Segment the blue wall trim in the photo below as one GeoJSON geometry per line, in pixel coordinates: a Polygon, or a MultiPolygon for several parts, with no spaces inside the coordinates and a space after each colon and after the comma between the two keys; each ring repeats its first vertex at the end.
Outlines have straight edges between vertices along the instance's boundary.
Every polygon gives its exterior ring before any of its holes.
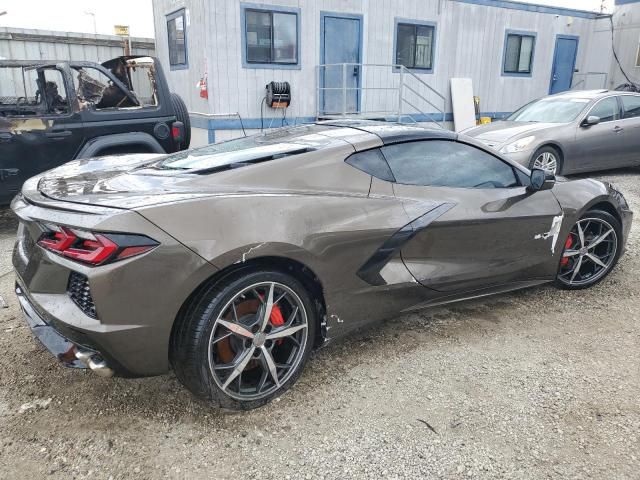
{"type": "Polygon", "coordinates": [[[585,18],[594,19],[602,14],[596,13],[596,12],[558,7],[553,7],[544,5],[523,3],[507,0],[451,0],[456,2],[509,9],[519,10],[557,15],[561,15],[585,18]]]}
{"type": "Polygon", "coordinates": [[[623,5],[636,3],[640,3],[640,0],[615,0],[615,5],[623,5]]]}
{"type": "Polygon", "coordinates": [[[527,31],[513,30],[508,29],[505,31],[505,35],[503,49],[502,67],[501,72],[502,76],[513,77],[532,77],[534,66],[535,53],[537,40],[537,32],[527,31]],[[506,62],[507,44],[508,39],[509,35],[515,35],[533,37],[533,43],[531,55],[530,66],[530,72],[526,73],[508,72],[505,71],[506,62]]]}
{"type": "MultiPolygon", "coordinates": [[[[431,51],[432,59],[432,67],[428,69],[422,68],[408,68],[408,70],[417,74],[432,74],[434,73],[437,57],[437,35],[438,31],[437,22],[417,20],[397,17],[394,18],[394,38],[392,56],[392,64],[398,64],[397,57],[397,48],[398,26],[399,23],[405,24],[418,25],[433,27],[433,38],[431,51]]],[[[399,72],[400,68],[393,68],[393,72],[399,72]]]]}
{"type": "Polygon", "coordinates": [[[245,3],[241,3],[241,16],[240,14],[241,27],[240,31],[241,37],[241,47],[242,67],[248,69],[268,69],[297,70],[301,69],[301,30],[300,23],[301,12],[300,8],[292,7],[287,7],[265,4],[245,3]],[[292,13],[296,14],[296,19],[297,63],[293,64],[265,63],[251,63],[247,62],[246,29],[246,9],[260,10],[267,12],[275,12],[292,13]]]}
{"type": "MultiPolygon", "coordinates": [[[[199,128],[208,130],[208,137],[209,143],[215,143],[216,134],[216,130],[241,130],[243,125],[246,130],[259,130],[261,127],[261,118],[255,118],[243,119],[241,124],[240,119],[205,119],[201,117],[191,116],[191,124],[193,128],[199,128]]],[[[448,122],[453,122],[453,112],[448,112],[443,115],[437,111],[433,113],[405,115],[401,118],[407,120],[410,118],[417,122],[443,121],[448,122]]],[[[313,123],[317,120],[315,117],[296,117],[288,119],[284,126],[290,126],[313,123]]],[[[512,114],[512,112],[481,112],[480,116],[485,117],[489,117],[495,120],[501,120],[512,114]]],[[[279,118],[275,118],[271,128],[276,128],[281,127],[281,122],[279,118]]],[[[264,121],[265,126],[271,122],[271,117],[264,121]]],[[[388,120],[395,121],[398,117],[387,117],[388,120]]]]}

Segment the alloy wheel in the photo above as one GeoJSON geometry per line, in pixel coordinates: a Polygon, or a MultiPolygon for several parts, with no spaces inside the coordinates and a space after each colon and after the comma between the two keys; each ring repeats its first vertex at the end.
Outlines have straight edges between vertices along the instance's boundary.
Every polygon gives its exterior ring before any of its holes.
{"type": "Polygon", "coordinates": [[[276,282],[263,282],[249,286],[236,295],[225,305],[215,322],[210,336],[208,352],[209,368],[215,382],[223,392],[233,398],[244,401],[261,399],[272,394],[289,380],[304,357],[305,347],[308,340],[308,320],[304,304],[296,293],[286,285],[276,282]]]}
{"type": "Polygon", "coordinates": [[[557,171],[558,162],[556,156],[551,152],[545,151],[540,154],[533,162],[533,168],[542,169],[551,173],[555,175],[557,171]]]}
{"type": "Polygon", "coordinates": [[[558,278],[561,282],[571,286],[581,286],[593,283],[605,275],[611,268],[615,260],[618,246],[618,241],[615,229],[607,221],[597,218],[586,218],[578,221],[571,231],[564,245],[565,249],[561,260],[558,278]]]}

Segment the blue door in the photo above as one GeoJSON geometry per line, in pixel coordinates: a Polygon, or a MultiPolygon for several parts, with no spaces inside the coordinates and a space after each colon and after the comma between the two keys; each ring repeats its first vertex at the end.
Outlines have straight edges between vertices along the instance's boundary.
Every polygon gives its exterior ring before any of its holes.
{"type": "Polygon", "coordinates": [[[322,67],[320,72],[321,94],[321,110],[323,114],[357,113],[359,109],[360,66],[355,64],[361,64],[361,17],[351,15],[322,13],[321,18],[321,64],[329,66],[322,67]],[[346,67],[331,65],[349,63],[346,67]]]}
{"type": "Polygon", "coordinates": [[[556,38],[556,42],[550,89],[550,94],[566,91],[571,89],[576,60],[578,45],[578,37],[559,35],[556,38]]]}

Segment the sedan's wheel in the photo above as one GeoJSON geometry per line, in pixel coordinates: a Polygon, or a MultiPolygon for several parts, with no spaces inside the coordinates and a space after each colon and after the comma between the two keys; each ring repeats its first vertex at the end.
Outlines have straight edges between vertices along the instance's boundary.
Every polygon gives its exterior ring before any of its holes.
{"type": "Polygon", "coordinates": [[[613,268],[619,257],[621,245],[621,229],[620,224],[615,217],[606,212],[598,211],[591,211],[575,224],[565,242],[564,249],[557,278],[559,284],[565,288],[577,289],[590,287],[604,278],[613,268]]]}
{"type": "Polygon", "coordinates": [[[314,340],[316,319],[313,302],[304,288],[295,278],[277,271],[260,271],[225,279],[224,284],[203,292],[199,307],[186,315],[180,330],[194,329],[195,335],[176,331],[172,351],[172,363],[180,380],[197,395],[210,399],[226,408],[247,409],[258,407],[282,393],[297,380],[309,355],[314,340]]]}
{"type": "Polygon", "coordinates": [[[542,169],[555,175],[559,174],[561,170],[561,161],[558,153],[553,147],[542,147],[534,153],[530,165],[530,169],[542,169]]]}

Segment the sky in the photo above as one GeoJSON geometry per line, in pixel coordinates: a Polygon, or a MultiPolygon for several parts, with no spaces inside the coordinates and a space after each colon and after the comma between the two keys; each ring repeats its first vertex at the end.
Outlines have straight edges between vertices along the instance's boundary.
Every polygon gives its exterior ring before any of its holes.
{"type": "MultiPolygon", "coordinates": [[[[0,27],[5,26],[10,27],[94,33],[94,20],[96,33],[107,34],[114,34],[114,25],[129,25],[131,36],[154,37],[152,0],[0,0],[0,13],[6,10],[7,14],[0,16],[0,27]]],[[[587,10],[599,11],[603,0],[517,0],[527,3],[534,3],[587,10]]],[[[609,12],[613,9],[613,0],[604,0],[609,12]]],[[[254,4],[260,1],[254,0],[254,4]]]]}

